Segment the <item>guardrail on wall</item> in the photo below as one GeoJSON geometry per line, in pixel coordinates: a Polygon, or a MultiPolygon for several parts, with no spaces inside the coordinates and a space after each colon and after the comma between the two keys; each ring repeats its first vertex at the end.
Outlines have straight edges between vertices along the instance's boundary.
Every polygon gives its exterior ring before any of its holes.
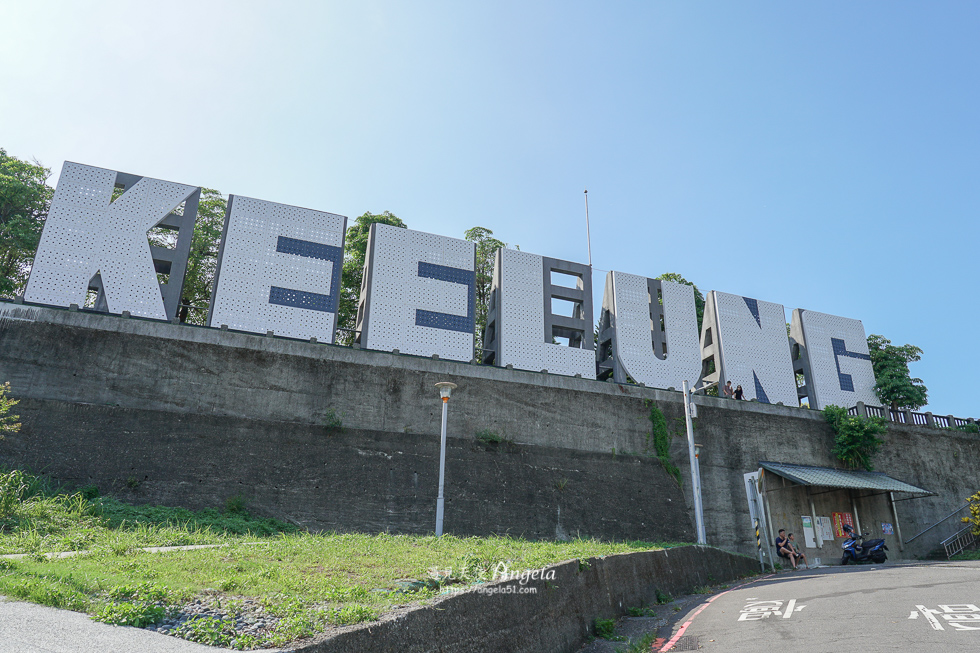
{"type": "Polygon", "coordinates": [[[882,407],[866,405],[862,402],[858,402],[857,405],[848,409],[848,414],[864,417],[879,417],[891,422],[931,427],[941,429],[954,429],[978,423],[974,418],[960,418],[949,415],[945,416],[935,415],[930,412],[921,413],[908,410],[893,410],[887,407],[882,407]]]}

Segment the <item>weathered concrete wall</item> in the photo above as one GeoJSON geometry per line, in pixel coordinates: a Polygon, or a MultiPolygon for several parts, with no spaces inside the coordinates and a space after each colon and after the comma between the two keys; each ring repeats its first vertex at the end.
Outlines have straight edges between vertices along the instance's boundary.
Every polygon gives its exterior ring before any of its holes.
{"type": "MultiPolygon", "coordinates": [[[[501,517],[494,529],[516,523],[511,512],[488,504],[515,501],[512,493],[525,492],[519,503],[550,517],[521,520],[520,532],[545,538],[556,529],[559,504],[564,530],[602,537],[642,537],[632,529],[639,520],[603,519],[607,499],[647,514],[646,502],[691,503],[680,394],[675,392],[323,345],[186,326],[0,303],[0,380],[10,380],[16,396],[50,403],[24,402],[25,430],[34,443],[0,442],[0,461],[28,461],[72,478],[99,475],[116,480],[138,474],[123,467],[138,454],[156,470],[145,481],[146,500],[169,500],[194,505],[224,501],[233,485],[256,488],[252,500],[284,514],[303,512],[297,520],[340,529],[359,521],[363,528],[402,528],[400,498],[415,492],[416,476],[402,476],[404,468],[383,479],[377,470],[350,475],[351,462],[371,455],[333,457],[323,448],[319,471],[308,468],[307,453],[316,449],[316,428],[335,409],[349,431],[334,440],[353,450],[360,441],[382,440],[378,461],[416,441],[427,443],[423,458],[430,461],[439,430],[440,403],[433,383],[446,379],[459,385],[450,404],[449,430],[459,463],[479,477],[511,453],[480,460],[462,455],[478,431],[490,430],[514,441],[527,469],[540,468],[531,486],[514,471],[502,472],[511,484],[505,496],[489,481],[474,481],[474,496],[501,517]],[[665,485],[658,463],[631,454],[649,450],[649,401],[662,409],[675,436],[671,455],[684,474],[683,492],[665,485]],[[316,490],[316,478],[334,478],[332,487],[356,484],[345,501],[357,502],[343,518],[297,507],[311,502],[287,470],[300,469],[316,490]],[[592,486],[568,505],[543,498],[567,477],[566,492],[592,486]],[[599,517],[582,527],[564,522],[573,504],[599,517]],[[88,428],[85,449],[66,447],[65,439],[88,428]],[[276,486],[282,489],[276,500],[263,494],[276,486]],[[98,406],[98,416],[81,414],[98,406]]],[[[752,555],[755,547],[741,478],[762,460],[833,466],[832,433],[820,414],[802,409],[701,397],[695,438],[705,446],[701,461],[708,542],[752,555]]],[[[899,503],[899,516],[906,539],[953,510],[980,487],[980,437],[892,423],[876,468],[905,481],[936,492],[940,496],[899,503]]],[[[862,525],[891,520],[876,498],[856,500],[862,525]]],[[[785,528],[802,533],[797,506],[774,506],[785,513],[785,528]]],[[[906,550],[907,555],[923,555],[941,539],[930,535],[906,550]]],[[[827,507],[850,512],[850,502],[845,499],[827,507]]],[[[672,518],[689,530],[690,513],[672,518]]],[[[432,480],[419,477],[418,488],[433,488],[432,480]]]]}
{"type": "Polygon", "coordinates": [[[494,587],[513,588],[514,593],[485,594],[471,591],[442,599],[432,605],[387,618],[381,622],[351,627],[298,648],[297,653],[358,653],[362,651],[410,653],[497,653],[501,651],[537,653],[564,653],[578,650],[590,634],[595,618],[611,618],[624,615],[628,608],[657,603],[656,591],[677,595],[690,592],[699,585],[730,581],[757,571],[759,565],[751,559],[706,547],[691,546],[675,549],[591,558],[584,565],[575,560],[554,566],[555,580],[528,581],[525,587],[535,587],[536,593],[518,593],[519,581],[498,582],[494,587]]]}
{"type": "MultiPolygon", "coordinates": [[[[132,501],[197,508],[222,506],[227,499],[240,494],[254,513],[282,518],[315,530],[421,533],[434,531],[440,448],[437,436],[346,429],[332,435],[324,427],[240,418],[176,414],[169,412],[26,399],[18,406],[24,428],[0,443],[0,463],[27,465],[75,486],[92,484],[132,501]]],[[[447,532],[462,535],[508,534],[536,539],[566,538],[575,536],[676,542],[694,539],[691,519],[679,487],[655,459],[506,443],[489,445],[474,439],[448,439],[445,523],[447,532]]]]}

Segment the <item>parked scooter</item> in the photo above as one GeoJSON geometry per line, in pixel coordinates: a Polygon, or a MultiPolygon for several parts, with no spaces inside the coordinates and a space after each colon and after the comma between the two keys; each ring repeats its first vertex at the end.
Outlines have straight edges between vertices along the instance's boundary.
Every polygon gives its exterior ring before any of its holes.
{"type": "Polygon", "coordinates": [[[855,534],[852,528],[848,525],[844,525],[843,530],[848,534],[848,538],[842,545],[843,553],[841,564],[846,565],[850,563],[856,564],[869,563],[880,564],[886,561],[888,555],[884,552],[888,549],[883,539],[865,540],[863,535],[855,534]]]}

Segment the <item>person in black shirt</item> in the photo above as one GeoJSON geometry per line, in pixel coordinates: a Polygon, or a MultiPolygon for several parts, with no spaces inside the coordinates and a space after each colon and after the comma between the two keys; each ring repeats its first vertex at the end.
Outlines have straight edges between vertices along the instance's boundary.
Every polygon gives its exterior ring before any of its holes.
{"type": "Polygon", "coordinates": [[[796,563],[796,556],[795,552],[792,548],[790,541],[785,534],[785,529],[779,529],[775,544],[779,556],[789,560],[794,570],[797,568],[796,563]]]}

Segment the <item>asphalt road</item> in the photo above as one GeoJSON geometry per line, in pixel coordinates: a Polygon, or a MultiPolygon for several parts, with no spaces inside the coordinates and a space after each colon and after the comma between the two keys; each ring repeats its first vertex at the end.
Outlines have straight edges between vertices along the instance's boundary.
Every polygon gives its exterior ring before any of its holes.
{"type": "Polygon", "coordinates": [[[93,621],[87,615],[28,603],[12,601],[0,596],[0,653],[198,653],[219,652],[223,650],[198,644],[142,629],[109,625],[93,621]]]}
{"type": "Polygon", "coordinates": [[[797,653],[905,651],[930,653],[980,651],[980,562],[950,562],[888,563],[876,566],[850,566],[786,572],[747,583],[713,596],[677,616],[671,639],[654,647],[656,651],[702,650],[707,651],[783,651],[797,653]]]}

